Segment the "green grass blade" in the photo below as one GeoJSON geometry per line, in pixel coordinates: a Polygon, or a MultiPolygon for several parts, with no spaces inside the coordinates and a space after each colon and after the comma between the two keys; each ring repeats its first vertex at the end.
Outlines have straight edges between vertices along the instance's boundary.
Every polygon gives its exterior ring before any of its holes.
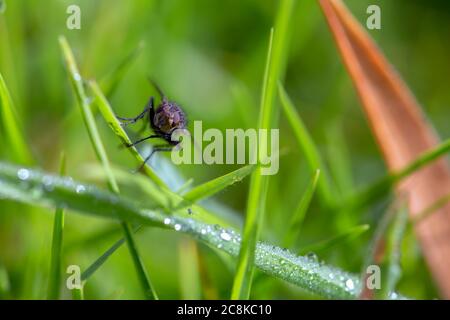
{"type": "Polygon", "coordinates": [[[110,98],[115,92],[119,84],[122,80],[127,72],[138,57],[144,47],[144,43],[142,41],[135,49],[131,51],[128,55],[124,57],[122,61],[106,75],[101,79],[100,84],[106,97],[110,98]]]}
{"type": "MultiPolygon", "coordinates": [[[[244,224],[242,245],[240,250],[239,257],[231,294],[231,299],[248,299],[250,295],[251,286],[254,268],[255,252],[256,245],[261,227],[264,217],[265,205],[269,181],[269,177],[261,174],[262,167],[257,167],[251,177],[249,193],[247,204],[246,218],[244,224]]],[[[269,130],[273,127],[275,121],[278,117],[275,107],[276,86],[279,80],[283,78],[286,66],[289,28],[289,24],[295,1],[293,0],[284,0],[280,3],[275,26],[275,33],[272,28],[269,44],[262,89],[260,111],[258,128],[269,130]]],[[[261,139],[258,145],[258,151],[259,155],[266,154],[268,141],[261,139]]]]}
{"type": "Polygon", "coordinates": [[[107,155],[96,125],[94,117],[91,111],[89,101],[86,95],[83,84],[83,80],[76,64],[73,54],[67,41],[64,37],[60,37],[59,40],[68,71],[70,80],[80,108],[89,136],[91,142],[94,148],[95,153],[102,164],[107,175],[109,186],[113,192],[119,193],[119,188],[113,175],[107,155]]]}
{"type": "MultiPolygon", "coordinates": [[[[132,143],[125,131],[120,124],[113,111],[109,103],[96,82],[90,80],[89,85],[93,93],[95,99],[94,103],[96,103],[98,107],[106,122],[112,130],[119,138],[124,144],[130,144],[132,143]]],[[[152,180],[155,184],[162,188],[168,188],[165,184],[156,174],[147,163],[143,168],[145,172],[152,180]]],[[[144,159],[139,153],[135,147],[130,147],[132,148],[128,148],[136,159],[140,163],[144,162],[144,159]]]]}
{"type": "MultiPolygon", "coordinates": [[[[84,282],[88,280],[107,260],[111,255],[125,243],[125,238],[122,238],[118,240],[111,246],[98,258],[87,268],[85,270],[81,275],[81,280],[84,282]]],[[[142,227],[140,226],[137,227],[133,229],[134,233],[135,233],[142,227]]]]}
{"type": "Polygon", "coordinates": [[[183,198],[190,203],[194,203],[202,199],[209,197],[242,180],[251,173],[253,172],[256,166],[254,165],[248,165],[234,171],[217,178],[195,187],[183,195],[183,198]]]}
{"type": "MultiPolygon", "coordinates": [[[[55,211],[55,215],[54,219],[52,243],[50,268],[48,290],[47,298],[53,300],[59,299],[61,281],[62,259],[62,243],[63,239],[64,219],[64,208],[57,208],[55,211]]],[[[62,154],[60,164],[60,175],[65,175],[66,160],[64,154],[62,154]]]]}
{"type": "Polygon", "coordinates": [[[33,159],[26,142],[18,121],[15,108],[9,91],[2,75],[0,73],[0,117],[2,122],[2,126],[9,148],[13,155],[13,159],[18,162],[25,164],[33,164],[33,159]]]}
{"type": "Polygon", "coordinates": [[[278,87],[281,104],[288,120],[293,130],[300,148],[305,156],[311,172],[313,174],[318,167],[322,173],[322,177],[318,182],[317,188],[319,194],[325,205],[331,205],[334,201],[331,190],[332,190],[329,180],[329,176],[316,146],[301,118],[288,95],[282,85],[280,83],[278,87]]]}
{"type": "MultiPolygon", "coordinates": [[[[243,238],[238,260],[237,267],[232,289],[231,299],[248,299],[250,295],[251,285],[253,274],[253,268],[255,256],[255,249],[259,231],[263,218],[265,199],[267,194],[268,184],[268,180],[261,175],[259,166],[251,177],[247,206],[246,217],[243,232],[243,238]]],[[[265,93],[267,90],[269,76],[270,64],[272,57],[273,29],[272,29],[269,43],[269,47],[263,86],[263,96],[261,104],[261,114],[266,111],[271,111],[271,106],[267,107],[269,105],[264,101],[268,98],[265,93]]],[[[264,117],[260,115],[260,128],[262,128],[262,124],[266,121],[264,117]]],[[[259,146],[263,145],[260,141],[259,146]]]]}
{"type": "Polygon", "coordinates": [[[406,205],[402,205],[395,213],[390,227],[386,235],[386,242],[383,262],[381,266],[382,273],[381,290],[378,292],[377,297],[387,300],[394,291],[402,273],[400,263],[401,249],[401,245],[408,221],[408,210],[406,205]]]}
{"type": "Polygon", "coordinates": [[[366,188],[347,199],[342,206],[353,209],[363,208],[380,199],[391,191],[393,186],[402,180],[406,178],[415,172],[429,164],[450,151],[450,139],[447,139],[435,148],[424,153],[406,167],[396,172],[393,172],[381,178],[366,188]]]}
{"type": "Polygon", "coordinates": [[[128,246],[129,251],[136,269],[139,280],[143,288],[145,296],[149,299],[157,300],[159,299],[157,294],[151,283],[150,279],[145,268],[142,260],[137,249],[132,233],[131,228],[128,222],[121,222],[124,230],[126,242],[128,246]]]}
{"type": "MultiPolygon", "coordinates": [[[[109,188],[116,194],[120,193],[118,185],[112,172],[110,164],[93,116],[83,85],[83,81],[75,61],[73,54],[67,41],[63,36],[59,40],[69,73],[69,76],[77,98],[90,139],[96,154],[103,166],[108,179],[109,188]]],[[[130,254],[135,266],[140,283],[147,298],[152,299],[158,299],[151,284],[138,252],[130,227],[127,222],[122,222],[122,226],[128,246],[130,254]]]]}
{"type": "Polygon", "coordinates": [[[412,221],[415,225],[419,223],[424,219],[438,210],[450,202],[450,194],[449,194],[440,198],[428,207],[423,210],[415,215],[412,221]]]}
{"type": "Polygon", "coordinates": [[[329,239],[324,240],[314,244],[309,245],[304,247],[300,250],[300,254],[306,254],[310,252],[316,253],[324,251],[345,242],[356,238],[371,228],[366,224],[360,225],[352,228],[345,232],[329,239]]]}
{"type": "Polygon", "coordinates": [[[183,239],[178,243],[179,263],[180,284],[181,294],[181,300],[198,300],[202,298],[201,280],[200,277],[199,261],[197,243],[191,239],[183,239]]]}
{"type": "Polygon", "coordinates": [[[84,300],[84,290],[82,286],[80,289],[75,288],[71,290],[72,294],[72,299],[75,300],[84,300]]]}
{"type": "Polygon", "coordinates": [[[297,238],[301,228],[303,221],[312,199],[315,191],[320,174],[320,170],[317,169],[308,186],[306,190],[303,194],[297,207],[292,216],[290,223],[288,224],[289,228],[286,233],[283,243],[283,247],[291,247],[293,243],[297,238]]]}
{"type": "MultiPolygon", "coordinates": [[[[107,191],[100,190],[94,186],[83,184],[68,178],[45,174],[35,170],[5,164],[0,162],[0,198],[26,203],[37,206],[48,207],[57,207],[64,206],[70,212],[74,211],[103,218],[144,224],[169,229],[187,234],[213,247],[234,257],[238,257],[241,241],[241,235],[232,230],[216,225],[207,224],[191,218],[169,216],[160,212],[138,207],[136,202],[107,191]],[[82,185],[83,192],[79,192],[82,185]]],[[[255,266],[267,274],[284,280],[322,297],[338,299],[348,299],[357,298],[361,286],[359,277],[336,268],[310,259],[306,257],[294,255],[288,251],[281,248],[262,243],[257,243],[255,253],[255,266]]]]}

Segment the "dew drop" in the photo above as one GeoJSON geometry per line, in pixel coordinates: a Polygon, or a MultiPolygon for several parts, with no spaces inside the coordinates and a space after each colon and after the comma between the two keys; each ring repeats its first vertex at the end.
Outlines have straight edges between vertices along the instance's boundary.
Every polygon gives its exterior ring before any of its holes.
{"type": "Polygon", "coordinates": [[[349,290],[353,290],[355,286],[354,287],[354,283],[352,279],[348,279],[345,283],[345,285],[349,290]]]}
{"type": "Polygon", "coordinates": [[[53,191],[54,188],[52,182],[52,178],[48,176],[44,176],[43,178],[43,182],[44,188],[45,190],[51,192],[49,191],[53,191]]]}
{"type": "Polygon", "coordinates": [[[180,224],[176,224],[175,223],[174,228],[176,231],[180,231],[181,229],[181,225],[180,224]]]}
{"type": "Polygon", "coordinates": [[[23,168],[18,171],[17,175],[20,180],[25,180],[29,179],[30,175],[30,174],[29,170],[25,169],[24,170],[23,168]]]}
{"type": "Polygon", "coordinates": [[[202,228],[201,230],[201,234],[204,235],[208,232],[206,230],[202,228]]]}
{"type": "Polygon", "coordinates": [[[76,193],[78,193],[78,194],[82,193],[86,190],[85,186],[82,185],[78,185],[76,188],[76,193]]]}
{"type": "Polygon", "coordinates": [[[221,239],[223,239],[225,241],[230,241],[232,238],[230,234],[224,231],[220,234],[221,239]]]}
{"type": "Polygon", "coordinates": [[[82,79],[80,74],[78,73],[74,73],[73,76],[75,81],[81,81],[81,79],[82,79]]]}
{"type": "Polygon", "coordinates": [[[171,223],[171,219],[169,218],[165,218],[163,222],[164,222],[165,225],[169,225],[171,223]]]}
{"type": "Polygon", "coordinates": [[[315,262],[318,262],[318,257],[315,253],[311,252],[310,251],[307,255],[307,257],[311,260],[315,262]]]}

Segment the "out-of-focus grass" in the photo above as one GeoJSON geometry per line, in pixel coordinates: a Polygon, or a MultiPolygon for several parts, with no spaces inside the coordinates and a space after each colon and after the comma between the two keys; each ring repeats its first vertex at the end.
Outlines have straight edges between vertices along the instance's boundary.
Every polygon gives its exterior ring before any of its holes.
{"type": "MultiPolygon", "coordinates": [[[[54,300],[59,298],[61,282],[62,264],[62,243],[63,239],[64,219],[64,208],[57,208],[55,211],[52,239],[52,245],[50,270],[49,274],[50,274],[47,297],[50,299],[54,300]]],[[[65,175],[66,160],[63,152],[61,158],[60,171],[60,175],[65,175]]]]}
{"type": "Polygon", "coordinates": [[[28,164],[32,163],[32,157],[18,122],[17,111],[13,104],[11,96],[1,73],[0,74],[0,96],[1,110],[0,108],[3,132],[7,139],[7,146],[13,155],[12,159],[21,163],[28,164]]]}

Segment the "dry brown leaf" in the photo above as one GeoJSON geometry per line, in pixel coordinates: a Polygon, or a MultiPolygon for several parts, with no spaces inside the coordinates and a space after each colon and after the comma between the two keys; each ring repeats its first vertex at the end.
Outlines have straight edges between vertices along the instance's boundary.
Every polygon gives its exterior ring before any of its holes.
{"type": "MultiPolygon", "coordinates": [[[[321,6],[347,69],[357,90],[372,129],[389,169],[396,170],[403,168],[417,158],[421,153],[438,145],[438,138],[424,116],[419,105],[413,95],[364,29],[340,0],[319,0],[321,6]]],[[[416,225],[415,230],[420,242],[425,257],[436,283],[444,298],[450,299],[450,203],[442,207],[416,225]]],[[[450,170],[445,159],[441,158],[407,178],[396,186],[397,193],[408,194],[410,212],[413,217],[427,208],[444,196],[450,194],[450,170]]]]}

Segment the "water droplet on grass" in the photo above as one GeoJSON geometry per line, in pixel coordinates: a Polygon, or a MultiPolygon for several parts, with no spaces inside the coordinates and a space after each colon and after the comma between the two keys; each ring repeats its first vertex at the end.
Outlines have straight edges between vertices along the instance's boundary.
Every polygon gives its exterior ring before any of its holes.
{"type": "Polygon", "coordinates": [[[176,224],[175,223],[174,228],[176,231],[180,231],[181,229],[181,225],[180,224],[176,224]]]}
{"type": "Polygon", "coordinates": [[[346,288],[350,290],[353,290],[355,287],[354,283],[352,279],[347,279],[345,283],[346,288]]]}
{"type": "Polygon", "coordinates": [[[30,175],[30,174],[29,170],[23,168],[18,171],[17,175],[19,179],[24,181],[25,180],[29,179],[30,175]]]}
{"type": "Polygon", "coordinates": [[[224,231],[220,234],[221,239],[223,239],[225,241],[230,241],[232,238],[230,234],[224,231]]]}

